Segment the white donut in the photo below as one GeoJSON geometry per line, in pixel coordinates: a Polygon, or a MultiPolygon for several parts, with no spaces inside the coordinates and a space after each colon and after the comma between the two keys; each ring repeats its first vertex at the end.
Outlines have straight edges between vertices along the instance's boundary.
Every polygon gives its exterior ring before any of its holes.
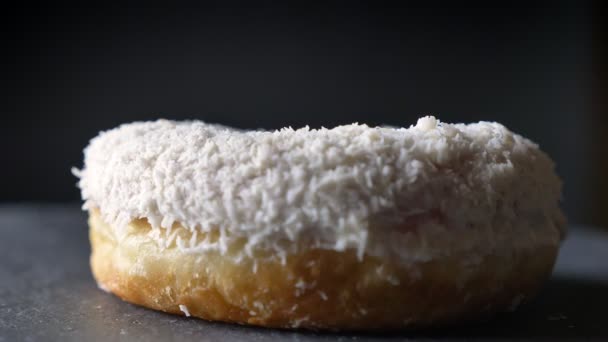
{"type": "Polygon", "coordinates": [[[168,312],[209,319],[273,327],[300,327],[318,329],[396,329],[445,324],[513,308],[533,295],[550,274],[566,224],[559,207],[561,184],[551,160],[533,143],[496,123],[483,122],[466,125],[441,123],[433,117],[423,117],[411,128],[384,128],[353,124],[330,129],[288,128],[277,131],[243,131],[196,121],[176,122],[164,120],[127,124],[98,135],[85,150],[85,168],[75,171],[89,215],[93,273],[100,286],[130,302],[168,312]]]}

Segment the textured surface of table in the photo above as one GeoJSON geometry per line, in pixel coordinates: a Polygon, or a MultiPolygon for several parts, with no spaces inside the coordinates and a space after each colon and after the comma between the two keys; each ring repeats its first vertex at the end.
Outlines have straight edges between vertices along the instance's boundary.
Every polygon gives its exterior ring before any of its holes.
{"type": "Polygon", "coordinates": [[[118,340],[133,341],[356,341],[513,340],[563,339],[568,340],[608,340],[608,233],[590,228],[574,227],[562,248],[553,277],[536,300],[514,313],[502,315],[489,321],[448,330],[384,335],[332,334],[272,330],[209,322],[170,315],[141,308],[124,302],[98,289],[90,274],[88,263],[89,247],[85,214],[76,206],[0,205],[0,341],[114,341],[118,340]]]}

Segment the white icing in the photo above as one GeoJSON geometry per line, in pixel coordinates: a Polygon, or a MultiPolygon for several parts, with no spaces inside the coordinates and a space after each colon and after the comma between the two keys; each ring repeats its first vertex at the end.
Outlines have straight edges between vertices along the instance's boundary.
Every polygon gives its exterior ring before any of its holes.
{"type": "Polygon", "coordinates": [[[200,253],[211,250],[225,253],[233,242],[245,236],[247,242],[240,256],[250,254],[255,249],[270,250],[284,261],[286,253],[296,250],[302,241],[316,247],[340,251],[355,249],[359,257],[366,253],[376,255],[407,253],[410,258],[425,260],[433,256],[428,249],[409,248],[412,234],[403,229],[415,227],[424,232],[414,243],[432,246],[442,239],[451,244],[448,231],[466,233],[468,248],[482,240],[490,248],[498,248],[509,231],[515,230],[529,241],[542,237],[542,228],[563,229],[564,222],[558,203],[562,186],[553,169],[553,163],[534,143],[510,131],[498,123],[484,122],[466,125],[441,123],[433,117],[423,117],[411,128],[370,127],[356,124],[341,126],[332,129],[286,128],[276,131],[242,131],[196,121],[178,122],[164,120],[126,124],[98,135],[85,150],[85,168],[73,172],[78,177],[85,209],[99,208],[103,220],[120,230],[136,218],[146,218],[154,228],[150,234],[166,247],[172,243],[187,252],[200,253]],[[220,231],[219,239],[199,241],[195,235],[188,242],[169,233],[175,222],[194,232],[220,231]]]}

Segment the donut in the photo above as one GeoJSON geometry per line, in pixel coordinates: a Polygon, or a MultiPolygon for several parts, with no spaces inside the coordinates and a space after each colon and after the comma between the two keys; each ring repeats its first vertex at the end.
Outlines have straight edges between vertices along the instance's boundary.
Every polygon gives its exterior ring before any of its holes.
{"type": "Polygon", "coordinates": [[[263,327],[361,331],[414,329],[451,325],[513,310],[533,297],[550,275],[565,231],[566,220],[560,208],[561,181],[554,171],[554,163],[536,144],[497,123],[447,124],[427,115],[408,128],[370,127],[358,123],[329,129],[289,128],[273,131],[247,131],[196,121],[177,122],[166,120],[130,123],[97,135],[84,150],[84,168],[74,170],[88,216],[92,273],[100,288],[134,304],[174,314],[263,327]]]}

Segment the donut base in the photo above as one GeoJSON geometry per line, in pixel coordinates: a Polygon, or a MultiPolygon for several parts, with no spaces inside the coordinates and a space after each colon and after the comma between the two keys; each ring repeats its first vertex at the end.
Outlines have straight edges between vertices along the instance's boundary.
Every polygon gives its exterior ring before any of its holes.
{"type": "MultiPolygon", "coordinates": [[[[91,263],[93,274],[100,287],[131,303],[174,314],[187,315],[204,319],[268,327],[363,331],[378,330],[397,330],[449,325],[503,311],[509,311],[533,297],[550,275],[557,255],[558,244],[551,242],[533,249],[515,250],[508,254],[471,255],[460,253],[428,261],[394,262],[371,256],[359,260],[354,252],[311,249],[301,253],[287,256],[284,263],[279,259],[259,260],[256,267],[252,258],[236,262],[229,256],[215,252],[187,253],[172,245],[163,249],[150,235],[152,228],[142,219],[129,224],[127,234],[118,238],[115,230],[101,219],[99,213],[91,210],[89,220],[92,250],[91,263]]],[[[178,225],[172,229],[186,240],[191,232],[178,225]]]]}

